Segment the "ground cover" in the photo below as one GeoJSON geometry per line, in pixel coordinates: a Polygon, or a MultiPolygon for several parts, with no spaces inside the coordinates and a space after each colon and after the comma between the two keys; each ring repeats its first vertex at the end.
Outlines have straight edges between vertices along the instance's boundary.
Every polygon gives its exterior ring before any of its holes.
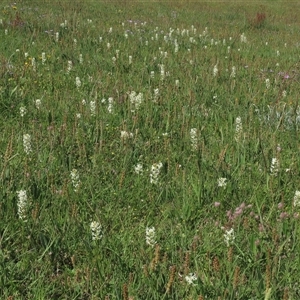
{"type": "Polygon", "coordinates": [[[299,277],[299,219],[300,215],[299,154],[300,111],[299,106],[299,5],[293,2],[273,1],[246,4],[234,1],[214,2],[160,2],[36,1],[22,1],[15,3],[1,1],[0,24],[0,123],[1,129],[0,152],[0,299],[298,299],[300,294],[299,277]]]}

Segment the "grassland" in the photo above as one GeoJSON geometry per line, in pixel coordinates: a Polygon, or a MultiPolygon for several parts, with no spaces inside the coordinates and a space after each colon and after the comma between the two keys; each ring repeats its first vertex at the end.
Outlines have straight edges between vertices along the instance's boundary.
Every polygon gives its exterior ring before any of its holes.
{"type": "Polygon", "coordinates": [[[300,299],[299,270],[300,165],[299,146],[300,115],[299,100],[299,39],[300,7],[296,2],[274,1],[244,3],[232,1],[216,2],[132,2],[87,1],[20,1],[16,3],[1,1],[0,22],[0,129],[0,299],[24,299],[200,299],[284,299],[300,299]]]}

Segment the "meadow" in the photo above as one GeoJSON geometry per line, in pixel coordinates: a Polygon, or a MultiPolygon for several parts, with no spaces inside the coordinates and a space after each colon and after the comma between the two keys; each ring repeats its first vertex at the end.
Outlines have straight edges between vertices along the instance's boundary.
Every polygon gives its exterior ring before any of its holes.
{"type": "Polygon", "coordinates": [[[228,1],[221,2],[187,1],[170,2],[98,1],[22,1],[14,2],[0,1],[0,129],[0,298],[9,300],[28,299],[121,299],[125,300],[166,299],[204,299],[287,300],[300,298],[300,222],[300,171],[299,141],[300,119],[299,94],[300,89],[299,46],[300,6],[295,2],[280,1],[244,2],[228,1]]]}

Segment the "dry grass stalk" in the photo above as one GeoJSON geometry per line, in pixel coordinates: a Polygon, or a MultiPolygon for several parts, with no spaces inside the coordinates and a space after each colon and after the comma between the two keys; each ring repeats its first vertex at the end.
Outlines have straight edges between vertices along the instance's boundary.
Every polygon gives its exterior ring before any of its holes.
{"type": "Polygon", "coordinates": [[[170,270],[170,277],[166,287],[166,293],[169,293],[170,291],[175,278],[176,267],[175,265],[171,267],[170,270]]]}

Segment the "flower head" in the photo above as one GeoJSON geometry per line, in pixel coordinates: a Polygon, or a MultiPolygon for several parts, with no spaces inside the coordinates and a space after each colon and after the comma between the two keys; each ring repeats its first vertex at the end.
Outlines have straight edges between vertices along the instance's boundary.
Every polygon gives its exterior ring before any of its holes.
{"type": "Polygon", "coordinates": [[[18,200],[17,204],[18,208],[18,215],[20,219],[25,220],[26,220],[26,209],[28,205],[28,200],[26,190],[19,190],[21,191],[17,191],[18,196],[18,200]]]}
{"type": "Polygon", "coordinates": [[[156,243],[156,235],[155,228],[153,227],[146,227],[146,244],[147,244],[153,247],[156,243]]]}
{"type": "Polygon", "coordinates": [[[94,240],[100,240],[103,236],[103,232],[102,227],[100,223],[96,221],[92,221],[94,222],[91,222],[90,227],[93,241],[94,240]]]}
{"type": "Polygon", "coordinates": [[[234,238],[235,240],[234,230],[232,227],[230,230],[226,230],[225,234],[224,235],[224,240],[227,246],[229,246],[232,242],[233,244],[234,238]]]}
{"type": "Polygon", "coordinates": [[[188,284],[193,285],[197,285],[193,282],[196,281],[197,281],[198,278],[197,277],[194,273],[189,273],[186,277],[185,275],[185,280],[188,284]]]}
{"type": "Polygon", "coordinates": [[[300,206],[300,191],[297,190],[295,193],[293,200],[293,206],[296,207],[300,206]]]}

